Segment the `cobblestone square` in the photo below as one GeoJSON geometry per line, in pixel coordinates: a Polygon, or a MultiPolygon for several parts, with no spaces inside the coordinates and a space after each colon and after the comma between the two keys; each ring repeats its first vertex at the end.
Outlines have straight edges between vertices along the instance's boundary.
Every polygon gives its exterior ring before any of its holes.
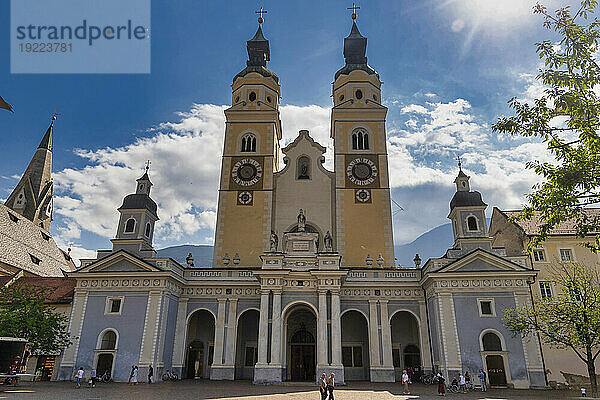
{"type": "MultiPolygon", "coordinates": [[[[308,384],[302,384],[275,386],[256,386],[247,381],[221,382],[202,380],[193,381],[189,380],[178,382],[131,385],[120,383],[98,384],[97,388],[91,388],[86,385],[76,390],[72,382],[48,382],[23,383],[18,387],[0,389],[0,399],[34,399],[69,400],[106,400],[110,399],[129,400],[149,400],[160,399],[173,400],[194,399],[277,400],[284,399],[301,400],[320,399],[317,388],[308,384]]],[[[364,382],[357,382],[338,388],[335,392],[335,400],[402,400],[417,399],[421,400],[438,399],[435,386],[427,386],[416,384],[411,386],[412,395],[403,395],[400,384],[380,384],[364,382]]],[[[445,397],[452,399],[501,400],[522,399],[560,399],[577,398],[578,394],[574,392],[545,390],[524,390],[492,389],[484,395],[480,392],[449,394],[445,397]]]]}

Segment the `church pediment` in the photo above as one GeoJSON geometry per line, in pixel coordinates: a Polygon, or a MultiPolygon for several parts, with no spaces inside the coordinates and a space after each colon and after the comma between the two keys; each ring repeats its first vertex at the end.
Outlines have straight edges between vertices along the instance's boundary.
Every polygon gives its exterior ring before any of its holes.
{"type": "Polygon", "coordinates": [[[445,266],[438,271],[439,273],[454,272],[517,272],[528,270],[522,266],[511,261],[493,254],[480,249],[479,249],[445,266]]]}
{"type": "Polygon", "coordinates": [[[79,273],[110,272],[160,272],[161,270],[154,266],[124,251],[120,251],[111,255],[101,259],[77,271],[79,273]]]}

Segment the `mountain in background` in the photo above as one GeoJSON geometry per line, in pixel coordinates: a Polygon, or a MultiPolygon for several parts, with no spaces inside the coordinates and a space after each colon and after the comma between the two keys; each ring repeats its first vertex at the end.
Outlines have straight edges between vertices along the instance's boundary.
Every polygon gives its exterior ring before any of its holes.
{"type": "MultiPolygon", "coordinates": [[[[404,266],[413,266],[413,259],[416,253],[418,253],[424,265],[428,258],[442,256],[452,244],[452,239],[451,224],[449,223],[437,227],[423,234],[412,242],[407,244],[395,246],[395,255],[397,259],[397,264],[404,266]]],[[[170,257],[184,266],[186,265],[186,258],[189,253],[192,253],[196,267],[206,267],[212,265],[213,247],[209,245],[180,245],[157,250],[157,257],[170,257]]]]}
{"type": "Polygon", "coordinates": [[[397,260],[397,264],[404,266],[414,266],[413,258],[418,253],[422,261],[422,265],[430,258],[443,256],[447,249],[452,246],[453,237],[451,223],[448,223],[437,227],[421,235],[412,242],[402,245],[395,245],[395,256],[397,260]]]}
{"type": "Polygon", "coordinates": [[[162,249],[157,251],[157,257],[164,258],[171,258],[186,267],[186,259],[189,253],[192,253],[194,260],[194,265],[197,267],[208,267],[212,266],[213,246],[209,245],[182,245],[178,246],[174,246],[162,249]]]}

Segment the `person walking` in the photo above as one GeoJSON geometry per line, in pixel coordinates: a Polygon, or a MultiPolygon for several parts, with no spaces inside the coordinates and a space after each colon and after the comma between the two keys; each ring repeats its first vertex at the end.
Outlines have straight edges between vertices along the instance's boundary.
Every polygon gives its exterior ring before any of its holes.
{"type": "Polygon", "coordinates": [[[403,394],[410,394],[409,387],[409,385],[408,387],[410,381],[408,373],[406,369],[404,371],[403,369],[402,379],[402,383],[404,387],[403,394]]]}
{"type": "Polygon", "coordinates": [[[464,375],[461,373],[459,376],[458,387],[459,385],[459,390],[464,393],[466,393],[466,383],[464,375]]]}
{"type": "Polygon", "coordinates": [[[152,365],[149,365],[148,376],[148,383],[151,384],[152,382],[153,373],[153,369],[152,365]]]}
{"type": "Polygon", "coordinates": [[[468,391],[471,387],[471,378],[468,370],[467,372],[466,370],[465,375],[465,380],[467,388],[468,391]]]}
{"type": "Polygon", "coordinates": [[[128,384],[131,384],[131,381],[134,374],[135,366],[136,365],[132,365],[131,371],[130,374],[128,381],[128,384]]]}
{"type": "Polygon", "coordinates": [[[77,372],[76,375],[76,387],[78,390],[81,386],[81,380],[82,380],[84,375],[84,371],[83,367],[80,367],[77,372]]]}
{"type": "Polygon", "coordinates": [[[328,400],[334,400],[334,389],[335,385],[334,378],[334,373],[331,373],[330,377],[327,380],[327,389],[329,393],[329,395],[328,400]]]}
{"type": "Polygon", "coordinates": [[[326,400],[327,398],[327,380],[325,372],[324,374],[323,372],[319,381],[319,389],[321,396],[321,400],[326,400]]]}
{"type": "Polygon", "coordinates": [[[446,392],[445,382],[445,378],[440,373],[437,374],[438,386],[438,395],[443,396],[445,396],[446,392]]]}
{"type": "Polygon", "coordinates": [[[97,373],[95,368],[92,368],[91,371],[90,378],[91,386],[92,388],[96,387],[96,381],[97,373]]]}
{"type": "Polygon", "coordinates": [[[136,366],[135,365],[132,372],[131,383],[133,385],[137,385],[138,381],[137,382],[138,371],[138,367],[136,366]]]}
{"type": "Polygon", "coordinates": [[[482,392],[487,392],[486,377],[486,373],[482,370],[484,369],[480,369],[479,372],[479,377],[481,385],[481,388],[482,392]]]}

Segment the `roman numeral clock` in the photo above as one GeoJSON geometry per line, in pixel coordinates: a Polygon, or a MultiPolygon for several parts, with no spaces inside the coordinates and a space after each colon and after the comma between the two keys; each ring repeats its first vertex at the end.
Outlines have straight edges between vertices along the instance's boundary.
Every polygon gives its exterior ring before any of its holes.
{"type": "Polygon", "coordinates": [[[379,187],[379,178],[378,159],[374,156],[361,155],[359,156],[346,156],[346,187],[355,188],[355,203],[371,203],[371,193],[370,188],[375,188],[379,187]]]}
{"type": "Polygon", "coordinates": [[[251,189],[262,189],[263,167],[263,159],[258,157],[254,158],[246,157],[241,158],[237,157],[232,160],[231,178],[230,183],[231,188],[238,189],[237,197],[237,205],[249,206],[253,204],[253,193],[251,189]]]}

